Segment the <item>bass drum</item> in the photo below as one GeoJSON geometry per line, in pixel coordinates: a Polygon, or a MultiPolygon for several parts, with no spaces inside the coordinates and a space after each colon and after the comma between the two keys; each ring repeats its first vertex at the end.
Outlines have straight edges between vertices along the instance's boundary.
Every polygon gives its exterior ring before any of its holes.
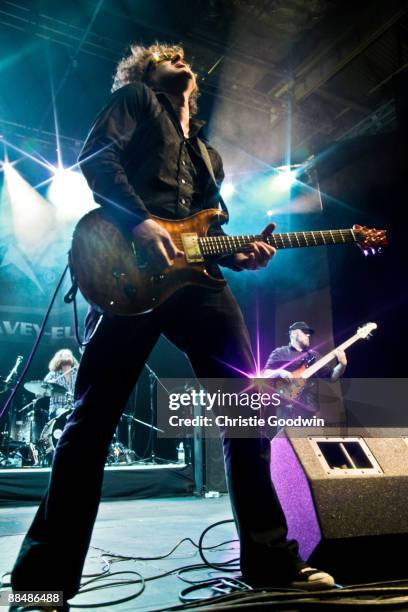
{"type": "Polygon", "coordinates": [[[48,421],[42,431],[38,444],[42,446],[43,451],[47,455],[54,453],[57,444],[62,434],[68,418],[72,413],[72,409],[66,409],[59,416],[48,421]]]}

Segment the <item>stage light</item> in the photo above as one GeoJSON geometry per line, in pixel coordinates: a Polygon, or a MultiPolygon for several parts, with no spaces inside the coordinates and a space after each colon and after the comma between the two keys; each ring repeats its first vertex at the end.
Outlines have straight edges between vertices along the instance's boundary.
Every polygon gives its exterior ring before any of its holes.
{"type": "Polygon", "coordinates": [[[45,251],[51,239],[55,226],[55,209],[18,173],[13,164],[6,161],[3,165],[4,175],[4,185],[2,197],[2,203],[10,212],[10,222],[17,244],[26,255],[34,257],[45,251]]]}
{"type": "Polygon", "coordinates": [[[68,221],[77,220],[84,214],[96,206],[91,192],[85,179],[82,174],[68,169],[56,169],[55,173],[47,192],[47,198],[53,203],[56,208],[58,218],[63,221],[68,221]]]}
{"type": "Polygon", "coordinates": [[[272,188],[282,191],[286,191],[290,190],[292,186],[296,183],[296,171],[291,170],[289,165],[286,167],[277,168],[278,172],[273,178],[272,181],[272,188]]]}
{"type": "Polygon", "coordinates": [[[267,214],[268,217],[272,217],[274,213],[273,212],[272,210],[268,210],[266,214],[267,214]]]}
{"type": "Polygon", "coordinates": [[[1,170],[2,170],[6,173],[11,167],[12,169],[12,164],[8,161],[3,161],[5,162],[1,162],[1,170]]]}
{"type": "Polygon", "coordinates": [[[222,197],[226,199],[232,196],[235,192],[235,188],[233,184],[229,182],[222,184],[220,192],[222,197]]]}

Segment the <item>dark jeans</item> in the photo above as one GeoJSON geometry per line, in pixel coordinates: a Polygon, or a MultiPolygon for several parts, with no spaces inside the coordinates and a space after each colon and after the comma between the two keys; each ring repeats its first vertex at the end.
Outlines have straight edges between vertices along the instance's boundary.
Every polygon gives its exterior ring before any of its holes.
{"type": "MultiPolygon", "coordinates": [[[[12,573],[12,584],[15,590],[62,590],[66,599],[73,597],[77,592],[99,504],[106,456],[117,424],[129,396],[148,357],[160,334],[164,334],[187,354],[198,378],[230,378],[236,376],[227,363],[247,372],[253,370],[253,360],[248,333],[240,310],[228,287],[220,292],[190,287],[181,291],[153,313],[135,317],[113,317],[104,315],[82,358],[77,378],[75,409],[69,420],[56,448],[49,486],[23,543],[12,573]]],[[[270,443],[266,438],[230,439],[224,437],[223,444],[228,485],[235,519],[241,542],[241,570],[247,579],[270,583],[289,580],[300,563],[296,541],[287,541],[287,524],[270,478],[270,443]]],[[[89,333],[95,323],[95,312],[91,310],[87,328],[89,333]]]]}

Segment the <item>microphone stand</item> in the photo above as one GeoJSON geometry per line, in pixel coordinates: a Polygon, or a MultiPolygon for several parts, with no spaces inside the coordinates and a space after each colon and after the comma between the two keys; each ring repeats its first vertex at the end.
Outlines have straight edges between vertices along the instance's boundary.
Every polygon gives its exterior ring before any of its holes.
{"type": "MultiPolygon", "coordinates": [[[[125,417],[130,421],[134,421],[154,430],[163,433],[165,431],[141,420],[136,418],[133,416],[129,414],[124,413],[121,415],[125,417]]],[[[130,447],[130,438],[128,437],[128,443],[130,447]]],[[[128,430],[128,436],[130,432],[128,430]]]]}
{"type": "MultiPolygon", "coordinates": [[[[14,416],[14,402],[11,402],[10,409],[8,413],[7,424],[7,429],[1,433],[5,436],[7,441],[5,448],[5,452],[2,459],[5,463],[4,467],[8,467],[10,464],[10,445],[12,438],[11,438],[13,418],[14,416]]],[[[10,384],[10,387],[13,383],[13,378],[7,377],[6,390],[10,384]]]]}
{"type": "MultiPolygon", "coordinates": [[[[13,386],[20,365],[23,360],[23,356],[18,355],[15,364],[7,376],[2,382],[4,385],[4,390],[7,390],[9,386],[13,386]]],[[[7,445],[5,451],[5,458],[6,464],[9,460],[10,450],[11,434],[12,422],[14,411],[14,401],[10,407],[8,418],[8,431],[6,432],[7,436],[7,445]]]]}
{"type": "Polygon", "coordinates": [[[150,428],[150,437],[149,441],[150,451],[150,456],[148,460],[149,463],[157,465],[164,463],[166,464],[171,463],[176,463],[176,462],[159,457],[156,454],[156,448],[157,436],[153,436],[153,430],[164,432],[153,425],[154,411],[154,388],[156,383],[159,382],[159,378],[150,366],[146,362],[145,366],[148,371],[149,378],[150,398],[151,421],[150,428]]]}
{"type": "MultiPolygon", "coordinates": [[[[4,424],[4,430],[0,432],[2,439],[6,441],[4,449],[4,454],[2,453],[0,454],[1,462],[1,467],[9,467],[12,463],[10,465],[10,451],[11,435],[12,421],[14,413],[14,407],[12,403],[4,424]]],[[[6,383],[5,390],[7,390],[8,386],[6,383]]]]}

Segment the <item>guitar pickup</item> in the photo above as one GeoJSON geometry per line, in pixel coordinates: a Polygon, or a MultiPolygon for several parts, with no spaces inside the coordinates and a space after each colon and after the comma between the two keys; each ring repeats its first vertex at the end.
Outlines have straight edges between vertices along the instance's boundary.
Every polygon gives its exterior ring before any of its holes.
{"type": "Polygon", "coordinates": [[[204,262],[204,258],[201,252],[198,241],[198,237],[196,233],[182,233],[180,234],[187,262],[190,263],[195,263],[204,262]]]}

